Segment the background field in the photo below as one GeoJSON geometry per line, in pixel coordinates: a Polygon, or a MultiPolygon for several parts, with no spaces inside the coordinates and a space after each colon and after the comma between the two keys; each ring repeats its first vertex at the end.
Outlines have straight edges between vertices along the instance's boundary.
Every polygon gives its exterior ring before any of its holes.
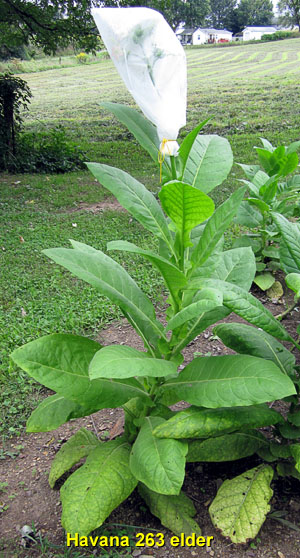
{"type": "MultiPolygon", "coordinates": [[[[110,212],[90,213],[76,210],[79,203],[94,204],[108,196],[86,170],[63,175],[0,175],[1,198],[0,203],[0,215],[3,225],[0,235],[0,245],[2,277],[0,325],[0,356],[2,360],[2,433],[14,433],[20,429],[38,394],[27,377],[9,366],[8,356],[13,348],[44,334],[57,331],[84,333],[92,337],[102,326],[118,316],[115,308],[87,286],[48,261],[41,253],[41,249],[68,244],[68,238],[82,240],[104,250],[107,241],[122,237],[145,246],[154,241],[125,213],[110,212]]],[[[213,115],[205,133],[217,133],[229,138],[236,162],[255,162],[254,146],[259,144],[259,137],[265,137],[274,144],[287,143],[299,138],[300,112],[299,96],[300,90],[300,40],[294,39],[272,43],[254,44],[223,48],[187,49],[188,73],[188,97],[187,128],[181,132],[181,137],[201,120],[213,115]]],[[[109,59],[96,63],[21,75],[28,83],[34,95],[25,121],[27,130],[36,130],[63,124],[69,134],[86,152],[87,158],[123,168],[145,183],[155,192],[159,189],[159,169],[139,147],[126,129],[100,107],[102,101],[115,101],[135,105],[109,59]]],[[[126,267],[144,289],[157,302],[162,289],[151,266],[132,256],[126,258],[126,267]]],[[[228,180],[212,194],[217,204],[238,186],[239,167],[235,165],[228,180]]],[[[116,257],[122,262],[122,254],[116,257]]]]}

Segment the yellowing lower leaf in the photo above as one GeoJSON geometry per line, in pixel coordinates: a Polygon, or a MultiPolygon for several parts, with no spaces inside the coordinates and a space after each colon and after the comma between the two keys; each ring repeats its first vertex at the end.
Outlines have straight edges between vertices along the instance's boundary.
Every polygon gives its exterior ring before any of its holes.
{"type": "Polygon", "coordinates": [[[192,502],[183,491],[178,495],[167,495],[159,494],[151,490],[141,483],[140,482],[138,489],[140,494],[150,508],[151,513],[159,518],[164,526],[165,526],[178,536],[182,533],[186,535],[190,535],[194,533],[197,535],[201,535],[201,530],[197,523],[192,519],[196,514],[196,510],[192,502]]]}
{"type": "Polygon", "coordinates": [[[86,456],[101,443],[93,433],[88,431],[84,428],[82,428],[63,445],[55,456],[54,460],[53,460],[49,477],[49,483],[52,489],[53,488],[57,479],[59,478],[75,464],[79,462],[82,458],[86,456]]]}
{"type": "Polygon", "coordinates": [[[100,526],[113,510],[129,496],[136,486],[137,481],[130,471],[129,464],[130,446],[120,439],[101,444],[90,453],[85,464],[70,476],[61,489],[62,511],[62,524],[66,531],[72,534],[77,533],[81,536],[86,536],[93,530],[100,526]]]}
{"type": "Polygon", "coordinates": [[[261,527],[270,508],[269,502],[274,492],[270,487],[274,472],[270,466],[260,466],[249,470],[235,478],[224,481],[209,509],[210,516],[215,527],[221,531],[224,536],[230,538],[233,543],[245,543],[249,540],[255,538],[261,527]]]}

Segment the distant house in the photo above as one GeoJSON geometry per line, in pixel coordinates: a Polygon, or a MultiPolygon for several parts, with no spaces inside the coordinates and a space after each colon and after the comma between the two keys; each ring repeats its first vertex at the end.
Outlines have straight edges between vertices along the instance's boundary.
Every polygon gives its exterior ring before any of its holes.
{"type": "Polygon", "coordinates": [[[193,44],[192,42],[193,38],[193,34],[195,30],[195,28],[181,28],[180,30],[176,31],[176,35],[180,42],[184,45],[193,44]]]}
{"type": "Polygon", "coordinates": [[[186,44],[195,45],[209,43],[228,42],[232,41],[232,33],[223,28],[223,30],[211,28],[201,28],[193,29],[189,28],[184,28],[175,33],[177,37],[183,45],[188,45],[186,44]]]}
{"type": "Polygon", "coordinates": [[[254,40],[260,40],[262,36],[262,35],[275,33],[278,30],[274,27],[259,27],[249,26],[244,29],[242,33],[244,42],[245,41],[254,40]]]}

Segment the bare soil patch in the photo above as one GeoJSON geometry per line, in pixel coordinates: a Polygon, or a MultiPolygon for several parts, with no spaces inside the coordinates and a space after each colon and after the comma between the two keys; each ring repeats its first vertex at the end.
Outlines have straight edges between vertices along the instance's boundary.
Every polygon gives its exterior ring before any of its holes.
{"type": "MultiPolygon", "coordinates": [[[[42,555],[40,547],[34,545],[23,550],[20,544],[20,528],[26,524],[31,526],[33,521],[37,530],[53,544],[63,545],[65,535],[60,523],[61,507],[59,496],[59,482],[54,490],[50,489],[47,478],[54,455],[65,441],[82,426],[95,431],[102,440],[118,435],[122,431],[123,417],[123,409],[105,409],[90,417],[74,420],[52,432],[33,434],[25,434],[12,440],[4,451],[14,454],[13,458],[4,453],[5,459],[0,461],[0,482],[8,482],[7,487],[0,494],[2,508],[0,530],[0,558],[38,558],[42,555]]],[[[270,518],[265,523],[256,541],[251,545],[237,546],[224,539],[212,526],[208,512],[208,508],[221,482],[227,478],[233,477],[258,463],[259,459],[255,457],[237,461],[217,464],[188,464],[184,490],[193,500],[197,510],[196,518],[202,529],[204,536],[214,536],[212,548],[173,548],[170,544],[171,533],[161,526],[160,522],[148,512],[136,491],[107,520],[108,524],[114,523],[136,526],[134,534],[144,529],[155,529],[165,534],[166,545],[160,549],[147,547],[142,550],[141,556],[149,555],[159,558],[188,558],[192,556],[222,558],[256,557],[261,558],[298,558],[300,545],[300,532],[291,529],[270,518]]],[[[300,487],[299,482],[288,479],[274,481],[274,494],[272,502],[272,510],[284,510],[286,514],[285,519],[300,527],[299,517],[300,505],[300,487]]],[[[98,341],[105,345],[112,344],[126,344],[139,349],[143,349],[143,343],[129,324],[125,320],[111,325],[99,333],[98,341]]],[[[211,327],[185,349],[185,363],[191,361],[195,352],[216,355],[231,353],[219,340],[214,338],[211,327]]],[[[291,333],[295,333],[297,323],[295,311],[284,323],[291,333]]],[[[81,556],[102,555],[98,546],[97,550],[80,548],[81,556]]],[[[267,303],[268,308],[276,314],[282,310],[282,305],[267,303]]],[[[230,315],[226,321],[241,321],[238,317],[230,315]]],[[[112,555],[112,551],[107,550],[106,556],[112,555]]],[[[138,548],[133,554],[138,557],[138,548]]]]}
{"type": "Polygon", "coordinates": [[[76,203],[76,207],[72,207],[67,209],[67,213],[74,213],[80,211],[85,211],[93,213],[97,213],[102,212],[107,210],[124,212],[126,211],[119,203],[116,199],[107,199],[109,200],[104,200],[100,202],[90,204],[83,202],[76,203]]]}

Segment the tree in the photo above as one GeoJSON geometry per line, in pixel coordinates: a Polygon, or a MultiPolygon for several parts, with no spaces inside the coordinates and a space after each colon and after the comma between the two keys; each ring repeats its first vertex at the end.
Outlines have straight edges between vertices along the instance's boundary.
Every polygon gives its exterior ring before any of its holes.
{"type": "Polygon", "coordinates": [[[234,11],[233,16],[233,28],[234,32],[239,32],[247,26],[259,26],[270,25],[274,16],[273,11],[273,5],[271,0],[241,0],[238,6],[234,11]]]}
{"type": "Polygon", "coordinates": [[[280,14],[280,22],[286,25],[297,25],[300,31],[300,0],[280,0],[277,7],[278,7],[280,14]]]}
{"type": "Polygon", "coordinates": [[[0,0],[0,50],[9,53],[19,46],[26,45],[32,43],[43,49],[48,54],[55,53],[58,48],[62,48],[72,43],[85,50],[94,50],[97,46],[97,31],[90,11],[91,7],[102,4],[101,0],[59,0],[0,0]]]}
{"type": "Polygon", "coordinates": [[[143,2],[139,0],[80,0],[29,0],[0,0],[0,53],[2,57],[15,55],[18,48],[32,43],[43,49],[46,54],[54,54],[58,48],[63,48],[71,43],[81,49],[89,51],[97,48],[97,40],[98,32],[90,12],[91,8],[99,6],[122,7],[144,6],[155,9],[161,12],[174,30],[182,20],[189,26],[198,26],[204,23],[205,18],[209,12],[209,0],[147,0],[143,2]]]}
{"type": "Polygon", "coordinates": [[[113,0],[104,2],[107,5],[114,5],[118,4],[120,7],[127,6],[143,6],[155,9],[163,14],[165,18],[173,29],[176,29],[181,22],[184,22],[186,26],[195,27],[203,25],[210,11],[210,0],[147,0],[143,2],[140,0],[113,0]]]}
{"type": "Polygon", "coordinates": [[[210,12],[209,19],[213,27],[220,28],[225,28],[231,26],[232,14],[237,4],[237,0],[210,0],[210,4],[211,8],[210,12]]]}
{"type": "Polygon", "coordinates": [[[185,17],[184,20],[186,25],[193,27],[197,27],[203,25],[210,11],[210,0],[192,0],[185,3],[184,13],[185,17]]]}
{"type": "Polygon", "coordinates": [[[27,110],[32,96],[31,92],[26,82],[20,78],[14,76],[8,72],[0,75],[0,170],[7,169],[10,163],[16,154],[16,141],[19,133],[22,128],[23,121],[22,110],[27,110]]]}

